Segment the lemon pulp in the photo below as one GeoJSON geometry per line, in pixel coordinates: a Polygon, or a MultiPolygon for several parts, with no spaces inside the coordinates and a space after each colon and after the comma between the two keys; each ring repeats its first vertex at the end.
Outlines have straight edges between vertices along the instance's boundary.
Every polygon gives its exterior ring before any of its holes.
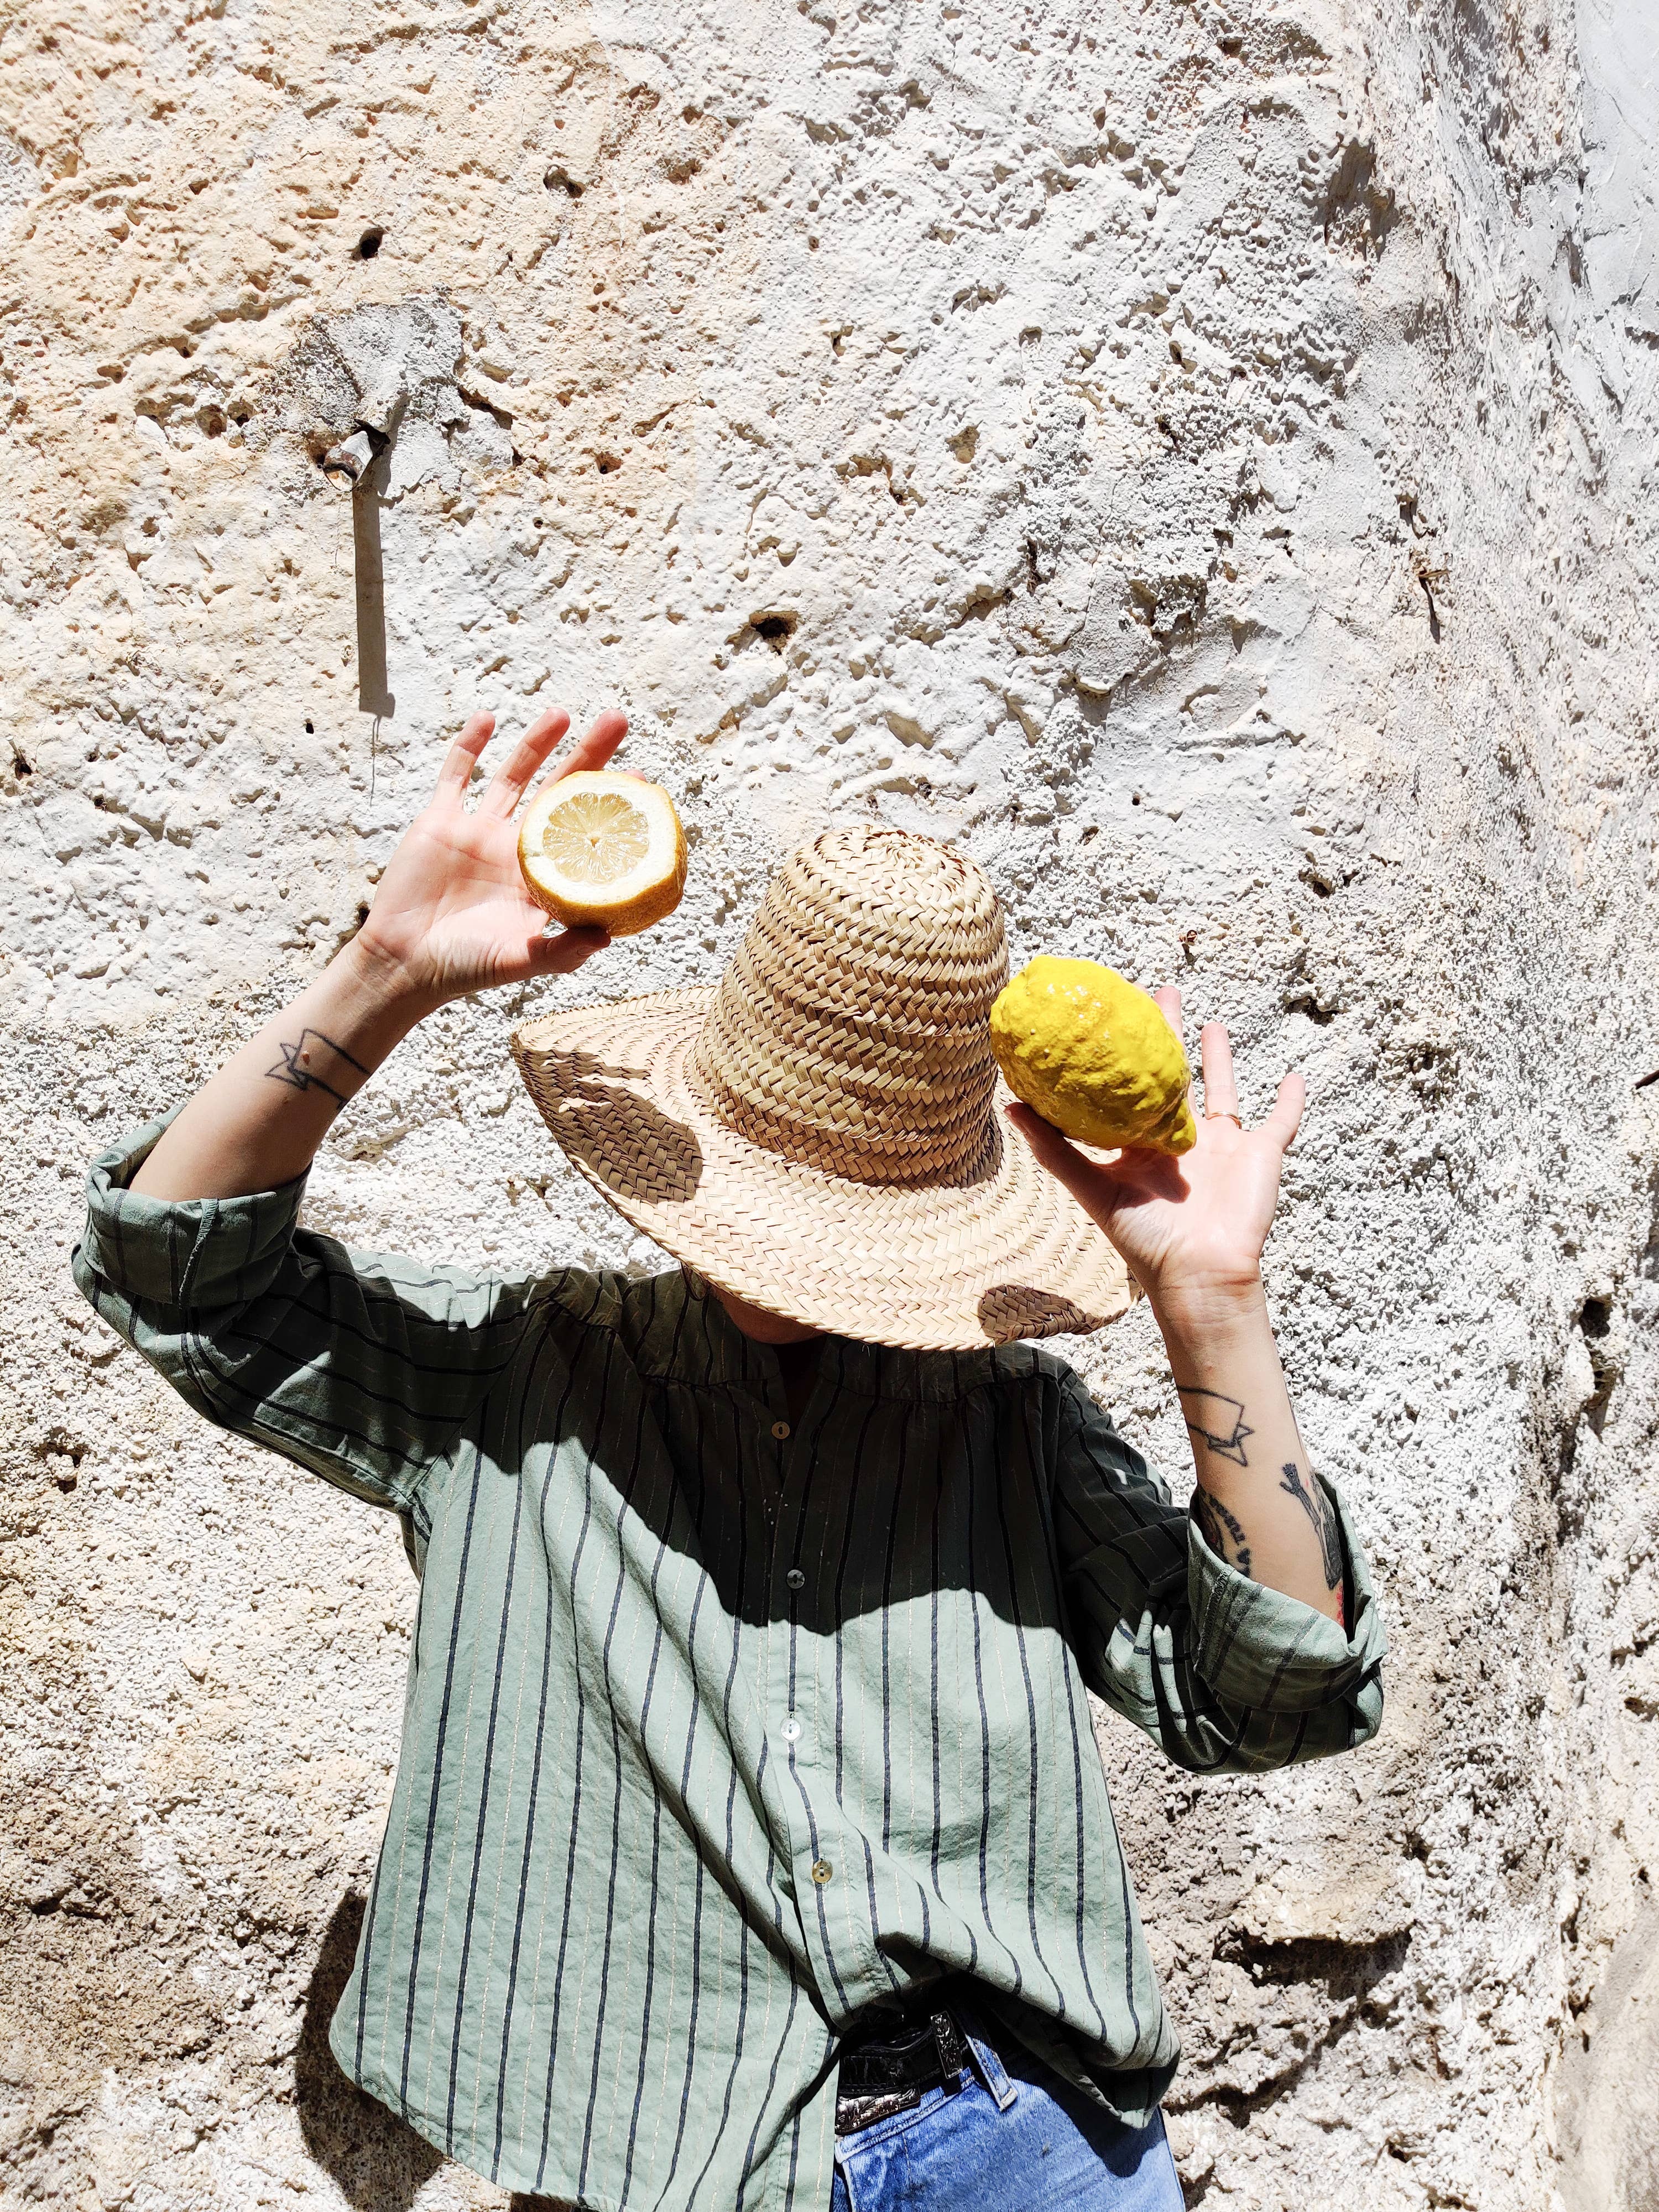
{"type": "Polygon", "coordinates": [[[1146,1147],[1181,1154],[1196,1142],[1196,1128],[1188,1097],[1191,1073],[1181,1043],[1155,1001],[1111,969],[1093,962],[1039,956],[1010,981],[993,1005],[990,1019],[993,1049],[1011,1091],[1071,1139],[1102,1148],[1146,1147]]]}
{"type": "Polygon", "coordinates": [[[577,793],[549,815],[542,836],[542,853],[561,876],[573,883],[609,885],[637,865],[649,849],[650,830],[644,815],[621,793],[611,791],[577,793]]]}
{"type": "Polygon", "coordinates": [[[576,772],[554,781],[534,797],[521,824],[519,841],[520,866],[531,896],[567,927],[597,927],[617,937],[643,931],[673,910],[684,891],[687,855],[684,832],[671,798],[661,787],[611,770],[576,772]]]}

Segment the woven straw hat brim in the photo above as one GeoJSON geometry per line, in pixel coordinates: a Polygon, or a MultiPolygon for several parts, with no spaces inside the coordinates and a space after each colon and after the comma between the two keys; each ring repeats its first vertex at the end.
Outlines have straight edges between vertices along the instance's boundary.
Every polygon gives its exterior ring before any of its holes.
{"type": "Polygon", "coordinates": [[[914,1349],[969,1350],[1023,1338],[1096,1330],[1123,1312],[1131,1300],[1127,1272],[1110,1244],[1071,1196],[994,1115],[986,1166],[973,1180],[907,1188],[865,1183],[787,1158],[745,1139],[715,1115],[693,1084],[687,1066],[717,992],[699,988],[571,1010],[530,1023],[514,1036],[514,1054],[537,1105],[574,1167],[632,1224],[715,1285],[764,1310],[864,1341],[914,1349]]]}

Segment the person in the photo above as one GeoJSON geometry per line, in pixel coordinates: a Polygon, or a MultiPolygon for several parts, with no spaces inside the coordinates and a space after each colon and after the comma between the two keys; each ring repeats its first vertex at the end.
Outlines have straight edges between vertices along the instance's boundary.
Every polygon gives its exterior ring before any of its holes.
{"type": "MultiPolygon", "coordinates": [[[[556,1012],[514,1041],[534,1098],[577,1168],[682,1263],[651,1277],[567,1267],[517,1280],[358,1254],[296,1224],[307,1169],[336,1115],[417,1022],[447,1000],[584,966],[605,939],[545,929],[517,870],[514,813],[567,725],[539,720],[468,809],[491,717],[468,721],[355,939],[177,1114],[97,1161],[76,1275],[92,1303],[205,1417],[397,1513],[421,1580],[400,1760],[356,1961],[331,2033],[345,2073],[463,2164],[516,2191],[611,2209],[1176,2208],[1182,2198],[1158,2110],[1178,2053],[1149,1963],[1092,1737],[1086,1686],[1194,1772],[1267,1770],[1358,1746],[1379,1726],[1383,1638],[1367,1571],[1340,1498],[1309,1464],[1273,1343],[1259,1267],[1304,1091],[1290,1076],[1261,1127],[1243,1127],[1224,1028],[1202,1033],[1206,1116],[1194,1152],[1093,1158],[997,1094],[987,1012],[1007,968],[1000,908],[975,864],[934,840],[866,823],[832,825],[785,862],[720,986],[556,1012]],[[1039,1337],[1102,1326],[1127,1304],[1130,1271],[1161,1329],[1191,1439],[1198,1486],[1183,1511],[1039,1337]]],[[[626,725],[608,713],[569,751],[566,769],[609,762],[626,725]]]]}

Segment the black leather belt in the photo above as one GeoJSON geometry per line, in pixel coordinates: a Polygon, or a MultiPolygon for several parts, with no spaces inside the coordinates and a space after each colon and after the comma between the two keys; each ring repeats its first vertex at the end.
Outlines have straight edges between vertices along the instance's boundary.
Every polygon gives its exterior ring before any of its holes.
{"type": "Polygon", "coordinates": [[[940,2087],[952,2095],[963,2086],[962,2075],[970,2058],[967,2039],[950,2008],[937,2004],[919,2025],[914,2015],[902,2016],[884,2032],[873,2027],[852,2039],[841,2055],[836,2124],[837,2136],[848,2135],[919,2104],[925,2091],[940,2087]]]}

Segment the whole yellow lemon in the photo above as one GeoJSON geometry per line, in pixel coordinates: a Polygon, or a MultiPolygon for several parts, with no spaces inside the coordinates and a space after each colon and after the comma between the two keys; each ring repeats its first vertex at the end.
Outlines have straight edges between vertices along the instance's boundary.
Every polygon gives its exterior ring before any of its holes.
{"type": "Polygon", "coordinates": [[[1188,1097],[1190,1072],[1182,1046],[1154,1000],[1109,968],[1091,961],[1039,956],[1012,979],[993,1004],[989,1018],[993,1048],[1004,1077],[1015,1095],[1072,1139],[1101,1148],[1145,1147],[1182,1154],[1196,1142],[1196,1128],[1188,1097]]]}

